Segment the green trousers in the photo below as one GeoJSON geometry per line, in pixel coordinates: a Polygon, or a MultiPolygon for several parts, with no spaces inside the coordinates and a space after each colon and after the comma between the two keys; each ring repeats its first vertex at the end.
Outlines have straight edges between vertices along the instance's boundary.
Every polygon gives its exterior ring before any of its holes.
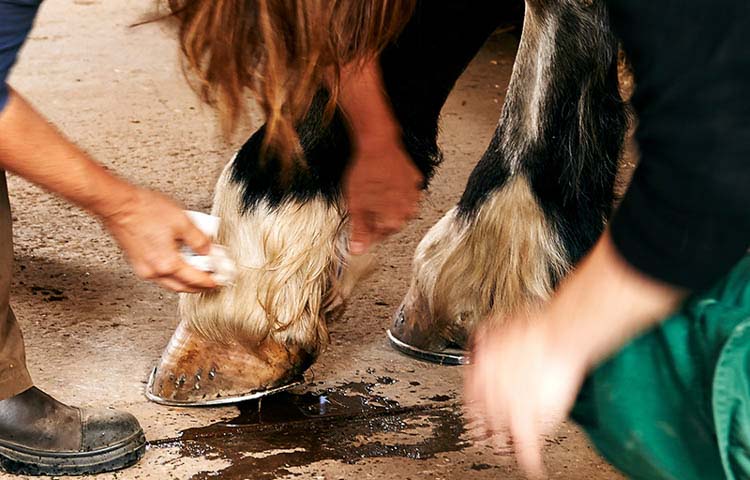
{"type": "Polygon", "coordinates": [[[657,327],[633,341],[592,373],[584,384],[573,411],[573,417],[586,431],[599,452],[625,474],[634,479],[673,479],[677,480],[750,479],[750,256],[746,256],[714,289],[690,298],[678,312],[657,327]]]}

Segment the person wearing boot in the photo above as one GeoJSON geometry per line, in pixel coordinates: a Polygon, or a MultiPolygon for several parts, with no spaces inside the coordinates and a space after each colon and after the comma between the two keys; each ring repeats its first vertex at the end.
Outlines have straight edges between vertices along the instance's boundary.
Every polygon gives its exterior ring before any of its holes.
{"type": "Polygon", "coordinates": [[[144,434],[136,418],[129,414],[110,409],[80,409],[63,404],[36,387],[26,367],[23,338],[9,301],[13,255],[11,214],[5,172],[10,171],[62,196],[98,216],[123,249],[138,274],[174,290],[192,292],[216,286],[209,274],[193,269],[182,261],[177,247],[184,243],[197,252],[206,253],[210,242],[189,220],[179,205],[160,194],[136,187],[114,176],[67,140],[26,102],[22,97],[7,86],[5,81],[19,49],[31,27],[39,2],[34,0],[0,1],[0,470],[21,474],[86,474],[114,470],[134,464],[145,452],[144,434]]]}

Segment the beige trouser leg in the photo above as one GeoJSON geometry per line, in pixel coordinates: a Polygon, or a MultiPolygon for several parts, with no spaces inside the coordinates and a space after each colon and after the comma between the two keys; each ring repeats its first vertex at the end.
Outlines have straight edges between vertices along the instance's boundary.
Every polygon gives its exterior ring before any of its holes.
{"type": "Polygon", "coordinates": [[[11,397],[30,388],[33,384],[25,363],[25,351],[22,334],[9,303],[9,293],[11,280],[13,256],[12,233],[12,224],[5,172],[0,169],[0,400],[11,397]]]}

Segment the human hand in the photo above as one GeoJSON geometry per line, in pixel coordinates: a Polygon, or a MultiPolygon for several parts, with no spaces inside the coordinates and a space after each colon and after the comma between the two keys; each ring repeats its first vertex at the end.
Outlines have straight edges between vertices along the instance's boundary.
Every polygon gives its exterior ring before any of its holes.
{"type": "Polygon", "coordinates": [[[553,299],[535,314],[517,314],[502,320],[503,328],[482,327],[475,333],[472,363],[466,378],[465,395],[471,415],[484,424],[489,432],[496,434],[496,445],[503,446],[508,434],[512,438],[520,465],[530,476],[543,476],[540,438],[551,433],[568,415],[587,371],[615,352],[636,335],[655,325],[678,306],[687,292],[644,275],[632,267],[620,256],[613,243],[609,231],[605,232],[593,250],[561,284],[553,299]]]}
{"type": "Polygon", "coordinates": [[[348,206],[351,224],[350,251],[354,254],[364,254],[372,244],[401,229],[405,222],[416,214],[424,178],[398,140],[388,140],[375,143],[358,146],[352,159],[352,163],[345,176],[344,191],[348,206]]]}
{"type": "Polygon", "coordinates": [[[552,434],[569,413],[586,373],[587,357],[576,345],[561,345],[548,329],[544,319],[538,318],[531,320],[516,318],[505,328],[482,328],[476,335],[471,365],[465,378],[465,395],[470,416],[480,422],[498,450],[505,448],[511,439],[520,466],[532,479],[545,477],[541,453],[542,437],[552,434]]]}
{"type": "Polygon", "coordinates": [[[215,288],[217,285],[210,274],[191,267],[182,258],[179,251],[182,245],[186,245],[199,254],[207,254],[211,244],[210,239],[197,228],[185,213],[181,207],[165,196],[155,192],[128,186],[129,194],[128,199],[111,212],[102,215],[104,224],[126,254],[136,274],[141,278],[151,280],[165,288],[180,292],[195,293],[204,290],[215,288]]]}

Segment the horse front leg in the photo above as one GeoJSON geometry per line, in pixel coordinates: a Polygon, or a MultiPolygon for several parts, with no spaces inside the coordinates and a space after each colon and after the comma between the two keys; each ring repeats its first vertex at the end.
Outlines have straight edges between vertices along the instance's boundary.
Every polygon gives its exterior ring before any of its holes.
{"type": "MultiPolygon", "coordinates": [[[[225,169],[217,185],[213,213],[223,219],[217,242],[225,245],[239,266],[239,274],[234,286],[207,293],[180,296],[180,323],[154,372],[148,387],[149,397],[159,403],[190,405],[235,401],[272,392],[289,385],[312,364],[328,343],[327,323],[340,314],[356,282],[367,269],[367,259],[348,255],[346,212],[341,196],[341,181],[352,151],[343,115],[337,111],[330,123],[324,117],[325,95],[323,91],[297,129],[305,155],[305,165],[295,165],[291,172],[283,173],[279,159],[262,153],[263,128],[254,134],[225,169]]],[[[381,63],[385,86],[403,131],[403,145],[428,180],[440,159],[437,141],[439,111],[458,77],[495,27],[494,15],[502,10],[500,2],[486,0],[465,2],[447,0],[423,0],[400,38],[383,53],[381,63]],[[457,15],[475,15],[484,12],[483,21],[460,35],[450,35],[457,15]]]]}
{"type": "Polygon", "coordinates": [[[618,42],[609,28],[608,14],[603,1],[573,1],[551,2],[531,0],[527,1],[523,33],[503,111],[492,141],[471,175],[460,202],[429,231],[417,247],[414,258],[412,282],[401,308],[397,311],[391,331],[393,345],[407,353],[449,363],[464,361],[462,355],[440,354],[452,346],[464,349],[479,324],[491,318],[501,322],[520,311],[536,309],[550,297],[558,281],[595,243],[612,208],[615,176],[628,121],[627,110],[620,97],[617,73],[618,42]]]}

